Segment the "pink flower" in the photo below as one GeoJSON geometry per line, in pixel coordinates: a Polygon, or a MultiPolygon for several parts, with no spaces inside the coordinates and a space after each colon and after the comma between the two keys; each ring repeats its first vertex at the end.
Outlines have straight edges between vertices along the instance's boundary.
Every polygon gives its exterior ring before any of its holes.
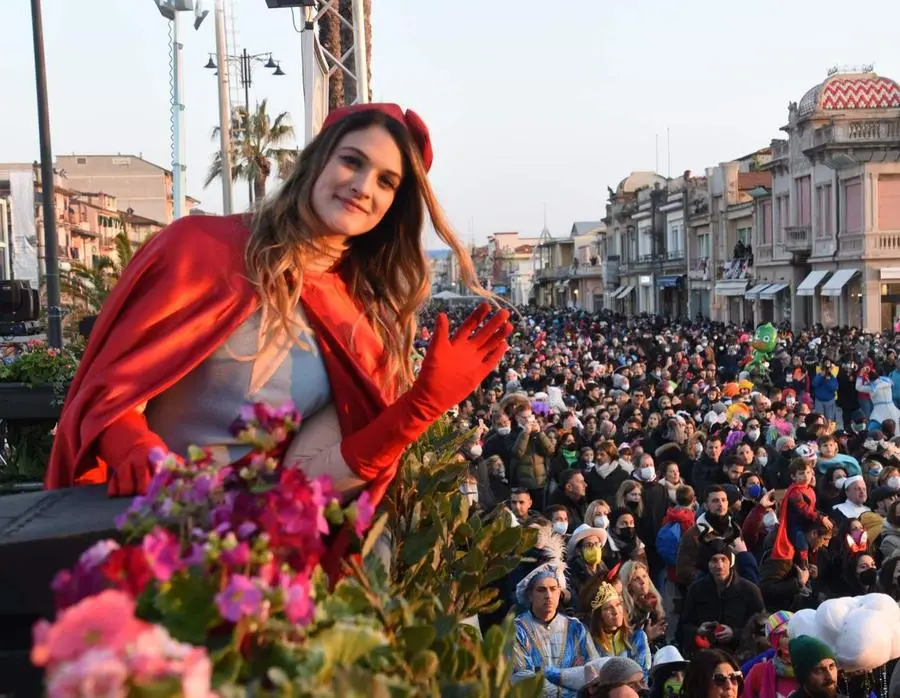
{"type": "Polygon", "coordinates": [[[147,628],[147,624],[134,618],[135,602],[128,594],[117,590],[105,590],[99,594],[85,599],[60,613],[56,623],[51,625],[44,621],[39,621],[33,628],[34,643],[31,654],[32,662],[37,666],[51,666],[74,659],[90,649],[107,649],[117,653],[147,628]]]}
{"type": "Polygon", "coordinates": [[[232,569],[240,568],[248,564],[250,560],[250,545],[245,541],[241,541],[232,548],[223,550],[221,557],[222,562],[232,569]]]}
{"type": "Polygon", "coordinates": [[[371,498],[368,491],[364,491],[357,500],[356,505],[356,512],[354,526],[357,537],[362,538],[368,528],[371,524],[375,511],[371,498]]]}
{"type": "Polygon", "coordinates": [[[109,539],[97,542],[83,553],[79,560],[79,565],[89,569],[96,567],[104,562],[112,552],[120,547],[116,541],[109,539]]]}
{"type": "Polygon", "coordinates": [[[180,555],[180,546],[173,533],[158,527],[145,536],[142,545],[148,564],[155,578],[161,581],[167,581],[183,567],[180,555]]]}
{"type": "Polygon", "coordinates": [[[205,650],[201,648],[194,648],[184,659],[182,677],[182,698],[211,698],[212,664],[205,650]]]}
{"type": "Polygon", "coordinates": [[[226,589],[216,596],[216,604],[223,618],[232,622],[237,622],[244,616],[254,616],[260,612],[263,598],[262,592],[252,579],[244,575],[233,575],[226,589]]]}
{"type": "Polygon", "coordinates": [[[75,661],[63,664],[48,676],[47,685],[47,698],[125,698],[128,693],[126,685],[128,670],[121,658],[108,649],[97,649],[88,651],[75,661]]]}
{"type": "Polygon", "coordinates": [[[301,625],[306,625],[310,623],[314,615],[314,602],[309,578],[304,575],[298,575],[292,580],[288,575],[282,575],[281,584],[284,597],[284,612],[290,622],[301,625]]]}

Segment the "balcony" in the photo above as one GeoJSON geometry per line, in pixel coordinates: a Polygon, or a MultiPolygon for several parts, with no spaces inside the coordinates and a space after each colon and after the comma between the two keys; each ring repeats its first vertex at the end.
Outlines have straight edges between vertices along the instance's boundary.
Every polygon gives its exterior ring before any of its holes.
{"type": "Polygon", "coordinates": [[[832,168],[839,169],[866,162],[900,162],[900,120],[866,120],[831,124],[813,132],[813,146],[803,152],[811,158],[832,168]]]}
{"type": "Polygon", "coordinates": [[[771,242],[768,243],[759,245],[754,248],[755,262],[764,264],[773,261],[773,246],[771,242]]]}
{"type": "Polygon", "coordinates": [[[893,259],[900,258],[900,231],[884,231],[886,232],[870,233],[863,236],[863,256],[866,258],[874,258],[878,259],[891,258],[893,259]]]}
{"type": "Polygon", "coordinates": [[[791,253],[808,253],[811,248],[811,229],[808,224],[803,226],[789,226],[785,227],[785,249],[791,253]]]}
{"type": "Polygon", "coordinates": [[[570,269],[570,275],[574,277],[587,278],[598,278],[603,276],[603,265],[600,263],[596,264],[580,263],[577,266],[573,265],[570,269]]]}
{"type": "Polygon", "coordinates": [[[708,257],[692,258],[688,265],[688,278],[692,280],[709,280],[709,261],[708,257]]]}
{"type": "Polygon", "coordinates": [[[570,273],[570,266],[564,267],[549,267],[536,270],[535,277],[539,282],[545,282],[561,280],[567,278],[570,273]]]}
{"type": "Polygon", "coordinates": [[[816,130],[813,135],[813,147],[833,145],[894,142],[900,145],[900,120],[893,120],[889,121],[863,121],[836,123],[816,130]]]}

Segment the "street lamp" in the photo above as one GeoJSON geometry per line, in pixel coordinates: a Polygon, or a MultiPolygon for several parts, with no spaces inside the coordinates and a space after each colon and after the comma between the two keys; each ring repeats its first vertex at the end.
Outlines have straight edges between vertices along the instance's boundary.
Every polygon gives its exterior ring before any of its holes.
{"type": "Polygon", "coordinates": [[[184,150],[184,139],[182,127],[182,114],[184,110],[182,69],[181,64],[183,46],[178,39],[179,13],[193,11],[195,16],[194,28],[198,30],[209,11],[205,0],[153,0],[158,10],[170,23],[171,116],[172,126],[171,138],[172,142],[172,162],[174,218],[179,218],[183,214],[185,179],[185,167],[182,161],[184,150]]]}
{"type": "Polygon", "coordinates": [[[47,287],[48,322],[48,344],[54,348],[62,348],[62,315],[58,255],[58,239],[56,225],[54,179],[48,101],[41,4],[40,0],[32,0],[31,4],[37,97],[39,134],[41,161],[41,189],[45,246],[45,271],[47,287]]]}
{"type": "MultiPolygon", "coordinates": [[[[274,69],[273,76],[283,76],[287,74],[281,69],[280,61],[275,61],[271,53],[249,54],[245,48],[240,55],[225,55],[219,59],[229,63],[237,63],[239,67],[240,82],[244,88],[246,117],[249,121],[250,116],[249,99],[249,89],[252,84],[252,65],[256,63],[267,69],[274,69]]],[[[211,53],[208,62],[204,67],[208,69],[215,70],[219,67],[211,53]]],[[[253,182],[248,178],[249,201],[252,205],[254,198],[253,182]]],[[[222,124],[220,128],[226,128],[226,124],[222,124]]]]}

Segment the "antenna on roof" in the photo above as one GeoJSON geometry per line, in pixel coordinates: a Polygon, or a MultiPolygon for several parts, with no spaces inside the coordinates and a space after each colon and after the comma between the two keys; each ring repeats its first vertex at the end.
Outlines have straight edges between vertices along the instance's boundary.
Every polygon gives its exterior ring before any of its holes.
{"type": "Polygon", "coordinates": [[[659,135],[658,132],[655,136],[655,165],[654,172],[657,173],[659,172],[659,135]]]}

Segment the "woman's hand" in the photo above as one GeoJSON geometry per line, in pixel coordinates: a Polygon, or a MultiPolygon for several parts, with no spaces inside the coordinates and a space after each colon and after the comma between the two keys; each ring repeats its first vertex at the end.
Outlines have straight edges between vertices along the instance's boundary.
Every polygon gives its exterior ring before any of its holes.
{"type": "Polygon", "coordinates": [[[439,408],[438,415],[466,399],[496,366],[508,348],[506,339],[513,329],[508,322],[509,312],[501,309],[480,328],[477,327],[489,316],[490,306],[485,303],[474,310],[453,335],[449,337],[449,321],[445,313],[439,313],[435,323],[434,332],[418,377],[410,392],[439,408]]]}

